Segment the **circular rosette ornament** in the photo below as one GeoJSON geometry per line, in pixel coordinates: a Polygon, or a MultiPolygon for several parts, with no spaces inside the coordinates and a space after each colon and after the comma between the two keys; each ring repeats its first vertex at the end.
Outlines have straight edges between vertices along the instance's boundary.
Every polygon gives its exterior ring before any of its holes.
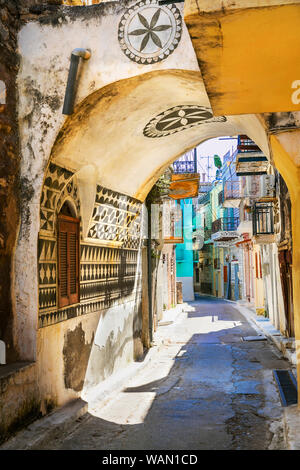
{"type": "Polygon", "coordinates": [[[122,50],[129,59],[137,63],[148,65],[164,60],[174,51],[180,42],[182,31],[182,20],[180,12],[174,4],[160,6],[156,0],[145,0],[137,3],[130,7],[122,17],[119,24],[118,35],[118,39],[122,50]]]}
{"type": "Polygon", "coordinates": [[[224,116],[214,117],[211,109],[203,106],[195,105],[183,105],[171,108],[158,115],[149,122],[144,129],[143,134],[147,137],[154,138],[167,136],[175,133],[198,125],[211,123],[214,122],[226,122],[226,117],[224,116]]]}

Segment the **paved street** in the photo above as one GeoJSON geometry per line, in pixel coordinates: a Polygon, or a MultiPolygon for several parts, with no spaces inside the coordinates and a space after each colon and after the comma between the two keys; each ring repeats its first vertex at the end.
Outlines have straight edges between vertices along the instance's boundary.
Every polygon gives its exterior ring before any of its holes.
{"type": "Polygon", "coordinates": [[[241,337],[258,335],[257,333],[237,310],[235,304],[207,297],[190,303],[190,311],[172,324],[160,327],[159,332],[165,339],[161,350],[135,377],[128,381],[123,391],[112,398],[104,408],[91,403],[89,413],[79,420],[66,436],[48,443],[43,449],[80,449],[133,450],[186,449],[190,450],[235,449],[285,449],[283,436],[282,407],[272,373],[273,369],[289,369],[290,365],[269,341],[243,341],[241,337]]]}

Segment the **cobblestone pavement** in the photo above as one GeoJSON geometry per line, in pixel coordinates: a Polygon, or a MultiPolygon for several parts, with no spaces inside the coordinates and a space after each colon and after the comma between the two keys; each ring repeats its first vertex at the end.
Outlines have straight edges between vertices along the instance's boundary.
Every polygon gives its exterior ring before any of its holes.
{"type": "Polygon", "coordinates": [[[232,303],[207,297],[202,297],[197,301],[189,303],[190,310],[185,318],[170,325],[158,328],[165,339],[162,348],[137,375],[126,383],[124,389],[113,397],[104,407],[93,403],[89,403],[89,413],[76,422],[67,435],[48,443],[43,449],[143,450],[176,449],[196,450],[229,449],[285,449],[281,403],[272,373],[273,369],[290,369],[290,365],[268,340],[248,342],[241,339],[246,336],[257,336],[257,332],[249,324],[232,303]]]}

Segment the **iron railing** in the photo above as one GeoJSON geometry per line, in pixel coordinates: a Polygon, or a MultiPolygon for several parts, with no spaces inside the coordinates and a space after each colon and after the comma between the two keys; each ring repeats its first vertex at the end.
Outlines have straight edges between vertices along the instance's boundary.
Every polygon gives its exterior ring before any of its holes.
{"type": "Polygon", "coordinates": [[[197,173],[197,170],[195,161],[175,161],[173,164],[173,169],[175,174],[188,173],[197,173]]]}
{"type": "Polygon", "coordinates": [[[225,218],[220,218],[212,222],[212,233],[215,233],[221,231],[235,231],[237,228],[239,224],[239,217],[223,217],[225,218]]]}
{"type": "Polygon", "coordinates": [[[262,203],[258,202],[254,204],[253,217],[252,219],[253,223],[253,235],[263,235],[274,234],[274,224],[273,203],[262,203]]]}
{"type": "Polygon", "coordinates": [[[238,138],[238,143],[237,147],[238,153],[260,152],[261,152],[261,149],[256,145],[254,141],[249,138],[248,136],[244,135],[239,135],[238,138]]]}
{"type": "Polygon", "coordinates": [[[230,199],[239,199],[243,196],[241,196],[241,192],[240,181],[238,180],[229,180],[224,183],[224,195],[223,202],[230,199]]]}

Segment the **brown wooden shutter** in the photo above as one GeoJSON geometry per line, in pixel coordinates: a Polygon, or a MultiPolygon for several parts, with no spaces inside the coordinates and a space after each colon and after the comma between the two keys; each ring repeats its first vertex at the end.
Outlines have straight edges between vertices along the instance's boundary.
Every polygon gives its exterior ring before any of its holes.
{"type": "Polygon", "coordinates": [[[228,282],[228,270],[227,266],[222,267],[224,268],[224,282],[228,282]]]}
{"type": "Polygon", "coordinates": [[[79,220],[68,216],[60,215],[58,218],[58,289],[59,307],[62,307],[79,302],[79,220]]]}

